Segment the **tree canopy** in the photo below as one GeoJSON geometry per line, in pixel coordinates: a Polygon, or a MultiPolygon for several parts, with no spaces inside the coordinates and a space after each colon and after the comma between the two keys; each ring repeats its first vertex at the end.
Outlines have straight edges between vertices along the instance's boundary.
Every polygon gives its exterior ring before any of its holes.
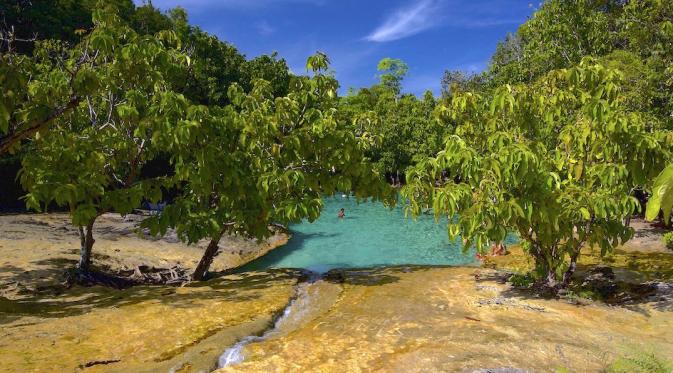
{"type": "Polygon", "coordinates": [[[291,74],[286,61],[275,53],[248,59],[235,46],[191,24],[183,8],[162,12],[149,3],[138,7],[129,0],[101,2],[60,0],[48,2],[19,1],[0,4],[0,156],[9,153],[22,162],[21,180],[27,205],[37,210],[54,204],[68,210],[83,239],[80,270],[88,270],[93,242],[91,231],[97,216],[105,212],[129,213],[144,201],[167,201],[166,210],[142,224],[159,235],[173,228],[184,242],[210,241],[193,279],[204,278],[223,234],[234,234],[256,238],[267,237],[271,225],[317,219],[322,207],[321,198],[338,192],[395,203],[393,184],[401,186],[402,201],[414,216],[429,207],[437,217],[449,217],[449,235],[462,238],[466,247],[484,248],[516,233],[535,262],[541,282],[550,287],[566,286],[584,246],[599,246],[604,254],[631,237],[628,219],[643,208],[649,192],[653,193],[646,216],[669,218],[673,202],[670,169],[673,114],[673,4],[665,0],[547,0],[534,15],[499,44],[486,71],[477,74],[447,70],[442,78],[440,98],[428,91],[420,97],[403,92],[409,66],[399,59],[384,58],[377,64],[379,82],[338,96],[339,84],[322,52],[308,58],[306,75],[291,74]]]}
{"type": "Polygon", "coordinates": [[[599,246],[604,254],[631,237],[632,231],[624,221],[639,209],[639,203],[632,195],[633,188],[647,182],[669,157],[670,142],[638,113],[625,109],[619,84],[621,73],[586,59],[577,67],[552,71],[533,84],[506,85],[497,89],[491,98],[468,92],[454,95],[448,103],[439,107],[437,113],[441,120],[456,122],[455,132],[446,138],[444,149],[435,156],[423,161],[409,171],[402,195],[408,202],[408,211],[417,216],[425,208],[431,208],[436,216],[449,216],[449,235],[462,237],[466,248],[474,246],[483,251],[493,242],[502,242],[510,231],[516,232],[525,244],[547,286],[567,285],[584,245],[599,246]]]}
{"type": "Polygon", "coordinates": [[[248,94],[237,84],[230,86],[228,95],[231,105],[222,108],[200,109],[198,119],[191,119],[187,136],[191,140],[177,146],[172,153],[176,159],[175,183],[183,183],[182,193],[160,216],[149,219],[146,224],[155,233],[164,233],[168,227],[174,227],[179,237],[193,243],[205,238],[211,241],[193,276],[197,280],[203,279],[217,251],[220,238],[225,234],[234,234],[256,238],[263,238],[269,235],[271,225],[275,223],[285,224],[317,219],[322,208],[322,198],[337,193],[353,193],[356,198],[377,198],[393,203],[392,190],[371,168],[365,157],[365,152],[370,145],[366,131],[355,132],[337,116],[337,80],[322,73],[329,67],[326,55],[318,54],[308,59],[307,68],[314,72],[312,77],[292,77],[286,96],[275,98],[273,83],[262,79],[256,80],[252,89],[248,94]]]}

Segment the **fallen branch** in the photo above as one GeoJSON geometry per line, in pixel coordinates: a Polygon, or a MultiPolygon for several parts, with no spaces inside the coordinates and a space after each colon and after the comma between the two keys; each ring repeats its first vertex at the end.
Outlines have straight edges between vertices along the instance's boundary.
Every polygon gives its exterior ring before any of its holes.
{"type": "Polygon", "coordinates": [[[113,359],[109,360],[99,360],[87,362],[86,364],[80,365],[80,369],[92,367],[96,365],[106,365],[116,363],[121,361],[121,359],[113,359]]]}

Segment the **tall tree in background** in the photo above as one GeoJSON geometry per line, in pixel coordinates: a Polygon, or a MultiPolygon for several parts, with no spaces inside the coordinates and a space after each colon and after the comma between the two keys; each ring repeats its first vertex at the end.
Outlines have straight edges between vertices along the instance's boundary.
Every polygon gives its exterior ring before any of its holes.
{"type": "Polygon", "coordinates": [[[368,88],[352,91],[341,101],[340,112],[347,120],[355,122],[362,116],[369,117],[373,124],[371,134],[377,140],[376,145],[368,153],[379,173],[386,174],[393,183],[401,183],[405,170],[419,157],[428,156],[437,152],[440,148],[446,128],[433,119],[432,115],[436,102],[431,92],[426,92],[420,100],[414,95],[402,93],[402,84],[408,70],[407,66],[403,61],[385,58],[378,65],[380,83],[368,88]]]}
{"type": "Polygon", "coordinates": [[[550,70],[570,67],[577,64],[586,56],[602,56],[613,50],[618,40],[615,31],[616,18],[615,14],[621,7],[609,0],[578,0],[574,1],[550,0],[544,2],[531,18],[520,27],[515,35],[508,35],[498,47],[495,54],[492,58],[491,71],[494,86],[510,83],[525,82],[533,82],[550,70]]]}

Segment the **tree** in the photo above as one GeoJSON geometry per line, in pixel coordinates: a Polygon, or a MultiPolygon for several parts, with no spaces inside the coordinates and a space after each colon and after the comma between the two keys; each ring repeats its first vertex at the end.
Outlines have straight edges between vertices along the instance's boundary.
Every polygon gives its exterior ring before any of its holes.
{"type": "Polygon", "coordinates": [[[377,64],[377,70],[381,72],[380,79],[381,85],[389,89],[398,95],[401,91],[401,83],[408,71],[408,65],[401,60],[389,58],[384,58],[377,64]]]}
{"type": "Polygon", "coordinates": [[[242,82],[243,87],[247,92],[251,89],[254,82],[258,79],[262,79],[268,81],[271,85],[272,93],[274,97],[281,97],[287,95],[291,77],[290,71],[286,61],[278,56],[276,52],[269,55],[262,55],[245,62],[242,67],[242,82]]]}
{"type": "MultiPolygon", "coordinates": [[[[83,276],[89,271],[92,249],[94,243],[93,226],[97,217],[106,212],[130,213],[143,199],[158,200],[161,196],[161,180],[139,180],[139,173],[145,163],[174,142],[183,140],[180,129],[190,104],[180,95],[172,91],[167,78],[181,69],[187,59],[176,49],[179,42],[173,32],[163,32],[153,36],[140,36],[122,22],[113,7],[105,7],[93,11],[94,29],[77,48],[67,51],[57,68],[50,69],[50,84],[40,81],[31,83],[29,90],[42,99],[49,100],[53,90],[68,90],[71,63],[77,63],[79,71],[72,82],[80,95],[71,110],[55,118],[49,130],[38,131],[32,150],[24,157],[21,182],[28,192],[25,198],[28,207],[39,210],[53,202],[69,209],[73,224],[79,227],[81,241],[80,272],[83,276]]],[[[54,50],[37,50],[38,54],[42,52],[52,54],[54,50]]]]}
{"type": "Polygon", "coordinates": [[[520,26],[515,35],[509,35],[498,47],[492,59],[490,70],[494,87],[509,83],[532,82],[551,70],[571,67],[577,64],[586,56],[600,56],[610,53],[617,44],[617,33],[613,32],[617,28],[616,22],[623,6],[612,0],[578,0],[574,1],[556,0],[548,0],[543,3],[527,22],[520,26]]]}
{"type": "Polygon", "coordinates": [[[346,121],[357,122],[361,119],[368,120],[371,124],[371,136],[376,140],[375,145],[367,152],[377,171],[387,176],[394,183],[400,183],[406,169],[420,156],[428,156],[439,151],[446,128],[433,119],[432,115],[436,102],[431,92],[426,92],[421,100],[412,94],[402,94],[401,86],[407,70],[405,62],[386,58],[379,63],[379,67],[384,73],[380,75],[380,83],[357,91],[351,90],[348,95],[341,100],[339,113],[346,121]]]}
{"type": "Polygon", "coordinates": [[[587,59],[577,67],[553,71],[531,85],[502,86],[490,98],[467,92],[456,96],[438,110],[441,120],[456,122],[455,134],[447,136],[444,150],[420,163],[407,174],[407,184],[402,191],[408,212],[416,215],[430,206],[437,217],[449,216],[449,235],[454,238],[461,236],[466,249],[474,246],[482,252],[492,243],[502,242],[510,230],[518,234],[526,251],[533,257],[540,285],[553,289],[568,286],[583,246],[599,246],[603,255],[632,236],[632,229],[625,225],[625,220],[640,207],[632,194],[634,187],[645,184],[668,156],[665,136],[650,126],[639,113],[626,111],[618,84],[620,73],[587,59]]]}
{"type": "Polygon", "coordinates": [[[467,73],[463,71],[455,70],[446,70],[443,75],[441,80],[442,94],[443,97],[449,97],[456,93],[470,91],[480,91],[485,85],[485,78],[484,74],[467,73]]]}
{"type": "Polygon", "coordinates": [[[183,8],[172,9],[170,15],[175,31],[183,42],[185,51],[189,54],[193,62],[191,66],[172,79],[177,89],[185,95],[192,102],[203,105],[225,105],[229,103],[227,94],[228,89],[233,83],[242,81],[242,69],[246,62],[245,57],[231,44],[221,41],[216,36],[211,35],[197,27],[188,24],[187,15],[183,8]]]}
{"type": "MultiPolygon", "coordinates": [[[[82,38],[94,29],[91,15],[98,1],[90,0],[82,1],[60,0],[42,2],[16,1],[0,5],[0,79],[3,89],[0,99],[0,154],[17,150],[22,141],[49,127],[55,119],[72,111],[86,93],[78,90],[85,88],[78,81],[87,81],[87,71],[81,71],[81,67],[88,62],[79,55],[72,54],[68,56],[70,49],[76,49],[87,45],[82,38]],[[29,89],[28,81],[32,87],[39,85],[53,86],[50,91],[29,89]]],[[[104,2],[110,7],[114,8],[120,22],[127,22],[141,34],[152,34],[172,28],[171,20],[150,4],[136,8],[130,0],[115,0],[104,2]]]]}
{"type": "Polygon", "coordinates": [[[673,128],[673,67],[673,14],[673,5],[670,1],[652,0],[631,1],[626,4],[622,15],[619,20],[622,27],[618,30],[620,38],[624,40],[625,49],[641,59],[643,68],[646,72],[645,76],[639,85],[645,85],[648,89],[648,93],[645,97],[649,99],[649,111],[659,119],[669,129],[673,128]]]}
{"type": "Polygon", "coordinates": [[[365,131],[355,133],[350,126],[338,119],[336,108],[338,82],[322,73],[329,67],[327,57],[321,53],[308,59],[307,67],[315,74],[311,77],[300,76],[292,78],[287,96],[274,98],[271,83],[258,79],[248,94],[236,83],[229,88],[229,99],[233,104],[220,108],[203,108],[201,121],[195,122],[190,134],[192,141],[186,146],[176,150],[176,183],[184,185],[180,197],[165,209],[160,216],[148,220],[145,225],[154,233],[165,233],[169,227],[174,227],[180,238],[192,243],[207,237],[209,244],[192,276],[194,280],[203,280],[218,250],[221,237],[227,233],[257,238],[269,236],[271,223],[289,224],[304,219],[314,220],[319,216],[322,206],[321,198],[338,192],[352,192],[358,198],[375,197],[392,199],[392,190],[372,169],[364,154],[369,143],[365,131]]]}
{"type": "MultiPolygon", "coordinates": [[[[0,154],[16,150],[19,146],[21,141],[34,135],[40,131],[44,130],[56,119],[73,110],[81,102],[80,89],[87,90],[88,86],[87,72],[81,70],[82,61],[73,58],[54,61],[50,58],[39,58],[35,60],[27,56],[19,54],[13,52],[11,43],[7,44],[8,51],[0,56],[0,79],[3,89],[0,95],[0,140],[0,154]]],[[[43,42],[44,49],[59,55],[65,54],[66,50],[62,44],[57,42],[43,42]]]]}

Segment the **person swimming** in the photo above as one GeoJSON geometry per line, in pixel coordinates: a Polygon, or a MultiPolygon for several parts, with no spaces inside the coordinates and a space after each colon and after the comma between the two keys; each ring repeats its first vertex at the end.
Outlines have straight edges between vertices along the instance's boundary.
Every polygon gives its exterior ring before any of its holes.
{"type": "Polygon", "coordinates": [[[338,214],[338,218],[344,218],[345,216],[345,209],[343,208],[341,208],[338,214]]]}

